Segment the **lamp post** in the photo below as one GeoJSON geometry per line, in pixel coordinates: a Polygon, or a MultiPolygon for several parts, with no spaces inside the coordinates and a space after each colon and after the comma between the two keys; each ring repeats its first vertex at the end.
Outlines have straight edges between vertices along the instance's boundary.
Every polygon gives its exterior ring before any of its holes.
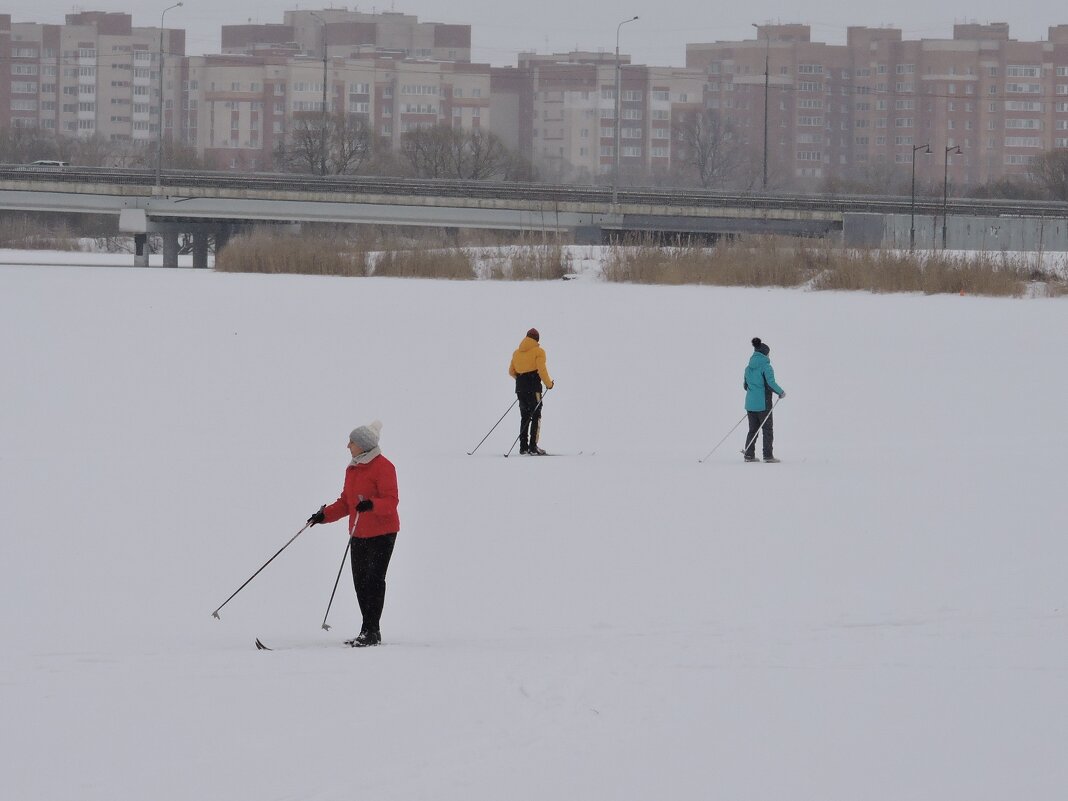
{"type": "Polygon", "coordinates": [[[326,21],[318,14],[314,12],[309,12],[311,16],[317,19],[322,24],[323,42],[323,82],[320,140],[321,153],[320,168],[320,175],[326,176],[326,134],[327,112],[327,74],[328,64],[327,31],[326,21]]]}
{"type": "MultiPolygon", "coordinates": [[[[763,132],[763,162],[762,185],[764,191],[766,192],[768,179],[768,125],[769,79],[770,38],[765,31],[764,107],[763,132]]],[[[757,34],[759,39],[760,26],[755,23],[750,24],[757,29],[757,34]]]]}
{"type": "Polygon", "coordinates": [[[164,86],[164,63],[165,59],[164,50],[164,17],[169,10],[183,6],[183,2],[179,2],[166,8],[161,12],[159,46],[159,123],[157,141],[156,186],[161,187],[161,172],[163,156],[164,100],[163,92],[164,86]]]}
{"type": "Polygon", "coordinates": [[[621,105],[621,69],[619,51],[620,30],[623,25],[639,19],[636,15],[631,18],[621,21],[617,26],[615,54],[615,137],[612,191],[612,203],[616,204],[620,170],[621,105]]]}
{"type": "Polygon", "coordinates": [[[962,152],[959,145],[951,146],[946,145],[945,150],[944,183],[943,202],[942,250],[945,250],[947,243],[947,214],[948,192],[948,160],[951,153],[959,154],[962,152]]]}
{"type": "Polygon", "coordinates": [[[911,253],[914,249],[915,241],[915,157],[917,152],[923,151],[925,155],[929,155],[931,151],[928,143],[923,146],[912,146],[912,169],[910,219],[910,241],[909,249],[911,253]]]}

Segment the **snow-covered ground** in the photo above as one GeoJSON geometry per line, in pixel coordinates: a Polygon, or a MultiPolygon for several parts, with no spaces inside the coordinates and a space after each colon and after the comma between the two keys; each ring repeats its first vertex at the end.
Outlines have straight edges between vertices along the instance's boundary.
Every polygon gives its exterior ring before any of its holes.
{"type": "Polygon", "coordinates": [[[755,801],[1063,801],[1068,783],[1068,611],[1065,477],[1068,307],[1060,300],[608,285],[597,281],[522,283],[313,278],[94,267],[0,266],[3,408],[0,418],[0,643],[0,798],[31,800],[433,799],[440,801],[579,799],[751,799],[755,801]],[[213,620],[209,614],[341,489],[348,430],[377,417],[384,422],[382,446],[399,468],[402,528],[390,573],[382,649],[352,650],[339,644],[359,628],[351,585],[343,577],[327,633],[319,628],[345,546],[344,524],[309,529],[213,620]],[[543,445],[561,458],[500,458],[517,433],[515,411],[474,456],[465,455],[513,400],[507,360],[529,326],[539,327],[557,386],[546,399],[543,445]],[[786,396],[776,413],[778,465],[742,464],[740,429],[703,465],[697,462],[742,416],[742,371],[752,335],[765,338],[786,396]],[[279,650],[255,651],[256,636],[279,650]]]}

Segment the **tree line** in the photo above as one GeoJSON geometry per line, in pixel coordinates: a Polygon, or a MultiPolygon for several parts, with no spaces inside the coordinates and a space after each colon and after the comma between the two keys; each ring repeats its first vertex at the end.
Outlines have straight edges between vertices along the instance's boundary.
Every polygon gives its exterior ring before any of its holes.
{"type": "MultiPolygon", "coordinates": [[[[619,175],[587,173],[561,161],[537,170],[526,157],[508,148],[496,134],[479,129],[463,129],[444,124],[416,128],[401,135],[398,149],[377,138],[368,123],[359,115],[301,113],[271,154],[272,164],[243,165],[248,169],[273,170],[304,174],[389,176],[423,178],[596,184],[615,180],[620,185],[695,187],[727,191],[753,191],[763,187],[763,144],[741,134],[729,117],[712,108],[676,120],[671,132],[674,142],[672,165],[668,169],[638,170],[624,166],[619,175]]],[[[35,128],[0,128],[0,163],[27,163],[42,159],[57,159],[84,166],[151,168],[156,164],[156,143],[56,136],[35,128]]],[[[1068,200],[1068,150],[1056,150],[1038,154],[1027,177],[1001,179],[962,190],[973,197],[1068,200]]],[[[823,193],[905,195],[911,192],[909,171],[893,163],[858,165],[843,174],[806,187],[823,193]]],[[[165,141],[163,164],[168,169],[213,169],[192,147],[165,141]]],[[[795,177],[774,161],[768,165],[767,188],[773,191],[799,189],[795,177]]],[[[918,195],[941,193],[941,181],[919,181],[918,195]]]]}

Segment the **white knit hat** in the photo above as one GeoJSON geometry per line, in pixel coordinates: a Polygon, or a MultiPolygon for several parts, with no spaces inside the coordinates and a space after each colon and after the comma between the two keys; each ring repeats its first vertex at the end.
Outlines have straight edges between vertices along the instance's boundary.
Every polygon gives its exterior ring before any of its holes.
{"type": "Polygon", "coordinates": [[[381,421],[376,420],[369,424],[355,428],[350,434],[349,441],[356,445],[364,452],[369,451],[378,446],[380,432],[382,425],[381,421]]]}

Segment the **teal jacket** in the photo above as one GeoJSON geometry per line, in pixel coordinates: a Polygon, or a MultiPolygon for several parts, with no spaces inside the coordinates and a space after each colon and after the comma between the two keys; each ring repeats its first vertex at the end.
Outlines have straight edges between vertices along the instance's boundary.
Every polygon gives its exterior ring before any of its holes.
{"type": "Polygon", "coordinates": [[[769,357],[755,350],[744,372],[744,386],[746,390],[745,409],[750,412],[759,412],[767,410],[767,388],[780,396],[785,392],[775,381],[774,372],[769,357]]]}

